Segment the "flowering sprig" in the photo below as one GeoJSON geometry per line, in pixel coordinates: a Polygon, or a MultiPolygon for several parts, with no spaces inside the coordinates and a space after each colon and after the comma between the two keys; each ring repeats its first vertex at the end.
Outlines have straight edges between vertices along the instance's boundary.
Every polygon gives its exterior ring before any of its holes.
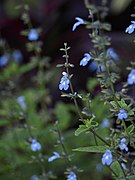
{"type": "Polygon", "coordinates": [[[127,141],[126,138],[122,138],[120,141],[120,142],[119,146],[121,150],[129,151],[128,150],[128,148],[126,144],[127,141]]]}

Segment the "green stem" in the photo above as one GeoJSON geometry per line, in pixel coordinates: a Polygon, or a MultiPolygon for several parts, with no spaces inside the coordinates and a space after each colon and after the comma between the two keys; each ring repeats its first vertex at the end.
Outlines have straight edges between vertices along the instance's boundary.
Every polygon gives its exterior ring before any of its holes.
{"type": "Polygon", "coordinates": [[[125,172],[120,162],[118,161],[120,160],[117,160],[122,170],[125,180],[127,180],[125,172]]]}
{"type": "Polygon", "coordinates": [[[124,127],[124,131],[125,130],[128,137],[129,137],[129,136],[126,125],[125,121],[122,119],[122,123],[124,127]]]}
{"type": "Polygon", "coordinates": [[[108,146],[109,146],[111,145],[107,142],[101,137],[92,129],[90,129],[91,132],[103,142],[108,146]]]}
{"type": "Polygon", "coordinates": [[[119,177],[113,170],[110,166],[107,166],[111,172],[115,175],[115,177],[119,179],[119,177]]]}

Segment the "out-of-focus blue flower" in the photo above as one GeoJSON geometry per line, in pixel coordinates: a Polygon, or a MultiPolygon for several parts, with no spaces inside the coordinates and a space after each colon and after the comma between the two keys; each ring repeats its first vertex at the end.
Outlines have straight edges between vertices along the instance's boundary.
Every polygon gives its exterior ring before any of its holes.
{"type": "Polygon", "coordinates": [[[101,128],[105,128],[110,126],[110,121],[108,119],[104,119],[101,124],[100,126],[101,128]]]}
{"type": "Polygon", "coordinates": [[[121,150],[129,151],[128,150],[128,146],[127,148],[126,141],[127,141],[126,138],[122,138],[120,141],[120,142],[119,146],[121,150]]]}
{"type": "Polygon", "coordinates": [[[97,70],[98,68],[98,62],[93,60],[90,64],[89,66],[89,70],[92,72],[97,70]]]}
{"type": "Polygon", "coordinates": [[[54,155],[48,158],[48,162],[51,162],[55,160],[56,159],[60,158],[60,157],[59,153],[55,152],[53,152],[54,155]]]}
{"type": "Polygon", "coordinates": [[[30,180],[39,180],[38,176],[36,175],[32,175],[34,176],[31,176],[30,180]]]}
{"type": "Polygon", "coordinates": [[[17,62],[17,63],[22,62],[23,58],[23,56],[21,52],[21,51],[16,49],[16,50],[13,51],[12,55],[12,59],[17,62]]]}
{"type": "Polygon", "coordinates": [[[97,163],[96,170],[100,172],[101,172],[103,168],[102,164],[100,162],[98,165],[97,163]]]}
{"type": "Polygon", "coordinates": [[[105,65],[100,65],[102,66],[98,66],[97,73],[100,73],[105,71],[106,70],[105,65]]]}
{"type": "Polygon", "coordinates": [[[7,64],[9,60],[10,56],[9,54],[2,54],[4,55],[0,56],[0,67],[2,67],[6,65],[7,65],[7,64]]]}
{"type": "Polygon", "coordinates": [[[117,54],[114,50],[113,48],[108,48],[107,51],[107,55],[113,59],[117,61],[119,60],[119,56],[117,54]]]}
{"type": "Polygon", "coordinates": [[[74,19],[78,21],[73,25],[72,31],[74,31],[77,27],[78,26],[82,24],[84,24],[84,20],[81,18],[77,17],[74,19]]]}
{"type": "Polygon", "coordinates": [[[41,148],[41,144],[39,142],[38,143],[36,139],[32,139],[31,148],[32,151],[39,151],[41,148]]]}
{"type": "Polygon", "coordinates": [[[67,175],[67,180],[77,180],[77,178],[76,174],[72,171],[71,170],[68,176],[67,175]]]}
{"type": "Polygon", "coordinates": [[[62,72],[62,76],[63,75],[60,81],[59,88],[60,90],[65,89],[63,90],[68,90],[70,81],[69,82],[68,75],[66,72],[62,72]]]}
{"type": "Polygon", "coordinates": [[[34,41],[38,40],[39,36],[39,35],[36,29],[33,28],[29,31],[28,36],[28,40],[33,41],[34,41]]]}
{"type": "Polygon", "coordinates": [[[25,98],[24,96],[21,96],[17,98],[17,101],[21,108],[24,110],[26,109],[26,105],[25,98]]]}
{"type": "Polygon", "coordinates": [[[128,80],[127,80],[129,85],[135,84],[135,69],[132,69],[128,76],[128,80]]]}
{"type": "Polygon", "coordinates": [[[126,164],[125,163],[121,163],[122,168],[125,170],[127,169],[126,166],[126,164]]]}
{"type": "Polygon", "coordinates": [[[132,24],[127,27],[125,31],[125,32],[130,34],[134,32],[135,26],[135,21],[131,21],[132,24]]]}
{"type": "Polygon", "coordinates": [[[123,119],[127,119],[128,118],[128,114],[127,113],[124,109],[120,109],[119,113],[118,114],[118,119],[122,120],[123,119]]]}
{"type": "Polygon", "coordinates": [[[88,62],[89,62],[91,58],[90,54],[86,53],[85,52],[84,57],[80,62],[80,66],[86,66],[88,62]]]}
{"type": "Polygon", "coordinates": [[[103,155],[102,160],[102,164],[105,165],[105,164],[109,166],[112,162],[112,154],[110,150],[106,150],[106,151],[103,155]]]}

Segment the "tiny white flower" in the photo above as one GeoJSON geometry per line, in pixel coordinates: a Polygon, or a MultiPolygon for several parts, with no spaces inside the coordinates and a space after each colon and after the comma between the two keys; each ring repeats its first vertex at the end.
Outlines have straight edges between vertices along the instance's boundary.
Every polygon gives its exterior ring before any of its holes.
{"type": "Polygon", "coordinates": [[[53,152],[54,155],[48,158],[48,162],[51,162],[55,160],[56,159],[60,158],[60,157],[59,153],[55,152],[53,152]]]}
{"type": "Polygon", "coordinates": [[[36,139],[32,139],[31,148],[32,151],[39,151],[41,148],[41,144],[39,142],[38,143],[36,139]]]}
{"type": "Polygon", "coordinates": [[[105,164],[109,166],[112,162],[112,154],[110,150],[106,150],[106,151],[103,155],[102,160],[102,164],[105,165],[105,164]]]}
{"type": "Polygon", "coordinates": [[[90,54],[86,53],[85,52],[84,57],[80,62],[80,66],[86,66],[88,62],[89,62],[91,58],[90,54]]]}
{"type": "Polygon", "coordinates": [[[77,27],[78,26],[82,24],[84,24],[84,20],[81,18],[77,17],[74,19],[78,21],[73,25],[72,31],[74,31],[77,27]]]}

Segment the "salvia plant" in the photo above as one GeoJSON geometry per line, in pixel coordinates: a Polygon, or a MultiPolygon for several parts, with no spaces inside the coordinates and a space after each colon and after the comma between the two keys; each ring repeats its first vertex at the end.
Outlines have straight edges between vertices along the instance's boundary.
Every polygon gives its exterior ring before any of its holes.
{"type": "MultiPolygon", "coordinates": [[[[21,12],[21,19],[24,24],[24,29],[19,33],[25,40],[25,46],[27,53],[27,63],[24,63],[24,57],[22,52],[18,49],[11,49],[6,40],[0,37],[0,67],[1,71],[0,82],[0,95],[1,99],[0,106],[0,127],[2,136],[0,144],[0,159],[1,163],[0,174],[1,179],[17,179],[44,180],[55,179],[62,180],[64,179],[71,180],[108,179],[108,177],[115,179],[135,180],[135,63],[131,62],[125,70],[126,80],[122,83],[120,73],[121,69],[119,68],[121,63],[119,55],[115,51],[111,44],[111,39],[107,34],[111,29],[111,25],[105,21],[107,15],[109,11],[107,1],[102,0],[98,6],[93,1],[83,0],[88,12],[88,19],[78,16],[74,18],[74,23],[71,30],[74,35],[79,28],[86,28],[89,32],[88,37],[91,45],[88,51],[83,53],[79,63],[80,69],[92,71],[94,76],[87,78],[85,89],[78,89],[74,83],[74,79],[81,78],[78,74],[73,74],[73,68],[76,68],[69,56],[70,52],[70,48],[66,42],[60,50],[62,54],[63,63],[57,65],[58,69],[51,65],[50,57],[43,56],[43,42],[41,41],[42,29],[33,25],[29,14],[30,10],[28,4],[23,4],[16,7],[17,11],[21,12]],[[51,92],[51,87],[55,80],[57,75],[61,73],[57,86],[57,90],[61,93],[61,97],[58,102],[54,102],[51,92]],[[116,87],[119,83],[119,88],[116,87]]],[[[135,33],[135,14],[131,14],[132,18],[124,32],[129,35],[135,33]]]]}
{"type": "MultiPolygon", "coordinates": [[[[103,135],[98,132],[101,127],[98,121],[96,115],[96,111],[94,114],[91,109],[92,103],[92,99],[91,92],[87,91],[84,93],[77,92],[72,83],[72,79],[76,76],[70,73],[70,69],[74,67],[74,66],[69,59],[68,51],[71,47],[68,47],[67,43],[64,43],[64,48],[59,49],[64,52],[63,58],[65,59],[65,63],[56,65],[63,68],[62,76],[60,81],[59,88],[62,92],[62,97],[66,97],[70,98],[74,102],[79,119],[79,126],[75,132],[75,136],[80,136],[84,133],[88,133],[93,134],[93,139],[95,140],[95,144],[91,146],[87,146],[79,147],[72,150],[78,152],[101,153],[101,157],[99,159],[99,163],[101,162],[103,166],[107,166],[111,172],[113,179],[135,179],[135,162],[134,158],[135,142],[134,138],[135,136],[135,125],[134,121],[135,103],[135,95],[134,97],[135,89],[135,63],[131,61],[131,66],[126,69],[129,71],[126,82],[121,83],[121,89],[117,91],[116,86],[117,82],[120,82],[119,68],[117,67],[119,58],[111,46],[111,39],[106,35],[106,31],[110,31],[112,26],[108,23],[104,22],[105,16],[107,15],[108,9],[106,6],[107,1],[102,1],[101,6],[96,6],[92,4],[85,0],[86,9],[87,7],[89,14],[89,19],[85,20],[79,17],[75,18],[76,22],[73,26],[72,31],[77,31],[77,28],[82,25],[89,29],[89,34],[90,40],[93,44],[93,47],[89,51],[84,53],[84,56],[80,62],[80,67],[81,65],[83,69],[87,65],[92,61],[96,62],[96,76],[99,85],[101,89],[100,99],[107,108],[108,110],[107,116],[108,120],[107,125],[109,129],[109,132],[108,136],[103,137],[103,135]],[[131,95],[128,94],[128,89],[130,86],[133,90],[131,95]],[[81,106],[80,105],[80,100],[82,101],[81,106]]],[[[125,32],[130,34],[134,32],[135,26],[135,22],[131,20],[131,25],[126,28],[125,32]]]]}

